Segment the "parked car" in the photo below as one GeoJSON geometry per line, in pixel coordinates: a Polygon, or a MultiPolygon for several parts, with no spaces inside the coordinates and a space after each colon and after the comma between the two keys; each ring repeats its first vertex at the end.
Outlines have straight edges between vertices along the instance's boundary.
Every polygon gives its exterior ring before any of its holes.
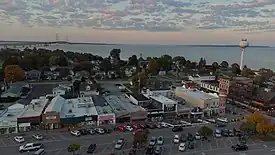
{"type": "Polygon", "coordinates": [[[154,147],[149,145],[146,149],[146,155],[153,155],[154,153],[154,147]]]}
{"type": "Polygon", "coordinates": [[[88,147],[87,152],[88,153],[94,153],[94,152],[96,148],[96,144],[92,144],[88,147]]]}
{"type": "Polygon", "coordinates": [[[92,135],[94,135],[96,133],[94,129],[88,129],[87,132],[92,135]]]}
{"type": "Polygon", "coordinates": [[[79,136],[81,135],[80,131],[76,130],[74,130],[70,131],[71,134],[78,137],[79,136]]]}
{"type": "Polygon", "coordinates": [[[190,133],[188,133],[188,138],[187,136],[188,141],[192,141],[196,138],[190,133]]]}
{"type": "Polygon", "coordinates": [[[201,136],[199,132],[197,132],[195,136],[196,141],[197,140],[200,140],[201,138],[201,136]]]}
{"type": "Polygon", "coordinates": [[[116,142],[115,147],[115,149],[120,150],[121,150],[124,144],[125,144],[125,140],[122,138],[121,138],[116,142]]]}
{"type": "Polygon", "coordinates": [[[159,136],[157,140],[157,145],[163,145],[164,141],[163,136],[159,136]]]}
{"type": "Polygon", "coordinates": [[[154,153],[156,154],[154,155],[161,155],[162,149],[162,147],[160,146],[156,146],[155,149],[154,153]]]}
{"type": "Polygon", "coordinates": [[[124,126],[117,126],[116,130],[117,130],[121,132],[125,132],[126,130],[124,126]]]}
{"type": "Polygon", "coordinates": [[[149,140],[149,145],[154,146],[156,143],[156,137],[152,137],[150,141],[149,140]]]}
{"type": "Polygon", "coordinates": [[[233,130],[228,130],[229,135],[230,137],[234,137],[235,136],[233,132],[233,130]]]}
{"type": "Polygon", "coordinates": [[[216,138],[220,138],[222,135],[221,136],[221,131],[218,129],[216,129],[215,132],[215,136],[216,138]]]}
{"type": "Polygon", "coordinates": [[[107,134],[112,132],[112,129],[108,128],[105,128],[103,129],[105,134],[106,132],[107,134]]]}
{"type": "Polygon", "coordinates": [[[169,127],[167,123],[163,122],[161,122],[161,126],[164,128],[168,128],[169,127]]]}
{"type": "Polygon", "coordinates": [[[186,149],[186,143],[180,143],[179,148],[178,146],[179,151],[185,151],[186,149]]]}
{"type": "Polygon", "coordinates": [[[172,128],[172,131],[175,132],[179,132],[183,131],[183,128],[180,126],[176,126],[172,128]]]}
{"type": "Polygon", "coordinates": [[[81,135],[87,135],[88,133],[89,132],[85,129],[80,129],[79,131],[81,135]]]}
{"type": "Polygon", "coordinates": [[[35,134],[34,133],[33,138],[37,140],[42,140],[43,139],[43,135],[41,134],[35,134]]]}
{"type": "Polygon", "coordinates": [[[133,131],[133,127],[129,125],[127,125],[126,128],[127,131],[132,132],[133,131]]]}
{"type": "Polygon", "coordinates": [[[176,144],[178,144],[180,141],[179,135],[174,135],[173,143],[174,142],[176,144]]]}
{"type": "Polygon", "coordinates": [[[38,150],[42,148],[43,148],[43,144],[39,143],[28,143],[19,147],[19,152],[23,152],[30,151],[38,150]]]}
{"type": "Polygon", "coordinates": [[[237,145],[233,145],[232,148],[234,151],[243,151],[248,150],[248,146],[244,144],[235,144],[237,145]]]}
{"type": "Polygon", "coordinates": [[[16,136],[15,135],[14,140],[19,143],[22,143],[26,140],[21,136],[16,136]]]}
{"type": "Polygon", "coordinates": [[[189,150],[190,149],[194,149],[195,147],[195,143],[193,142],[189,142],[188,145],[189,150]]]}
{"type": "Polygon", "coordinates": [[[105,133],[104,129],[100,128],[96,128],[95,131],[99,134],[104,134],[105,133]]]}

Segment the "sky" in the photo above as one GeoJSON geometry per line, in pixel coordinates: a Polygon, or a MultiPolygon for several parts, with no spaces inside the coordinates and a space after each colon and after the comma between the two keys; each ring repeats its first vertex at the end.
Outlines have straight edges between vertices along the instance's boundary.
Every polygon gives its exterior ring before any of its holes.
{"type": "Polygon", "coordinates": [[[247,38],[252,45],[275,45],[275,0],[0,0],[0,40],[19,40],[42,41],[55,41],[58,33],[57,40],[67,40],[73,42],[93,42],[143,44],[238,44],[241,38],[247,38]]]}

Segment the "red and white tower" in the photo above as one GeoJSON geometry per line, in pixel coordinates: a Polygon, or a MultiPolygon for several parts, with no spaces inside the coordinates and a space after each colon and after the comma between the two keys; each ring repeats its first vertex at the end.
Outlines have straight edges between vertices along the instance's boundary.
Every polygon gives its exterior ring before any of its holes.
{"type": "Polygon", "coordinates": [[[248,43],[247,39],[241,39],[240,44],[239,45],[242,51],[241,52],[241,57],[240,68],[242,71],[243,67],[243,62],[245,49],[249,46],[249,41],[248,43]]]}

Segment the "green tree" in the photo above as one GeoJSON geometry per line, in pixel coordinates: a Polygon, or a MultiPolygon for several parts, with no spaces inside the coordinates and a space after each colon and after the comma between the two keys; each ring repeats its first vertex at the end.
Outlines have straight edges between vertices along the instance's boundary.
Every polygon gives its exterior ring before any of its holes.
{"type": "Polygon", "coordinates": [[[234,75],[238,75],[241,74],[240,66],[236,63],[234,63],[230,66],[232,67],[231,70],[232,68],[232,72],[234,75]]]}
{"type": "Polygon", "coordinates": [[[213,71],[217,71],[219,68],[219,64],[217,62],[213,62],[212,65],[212,67],[213,71]]]}
{"type": "Polygon", "coordinates": [[[148,80],[148,76],[146,72],[144,71],[137,73],[136,75],[132,77],[132,82],[135,88],[139,89],[140,90],[146,85],[148,80]]]}
{"type": "Polygon", "coordinates": [[[178,66],[182,66],[185,65],[186,61],[186,59],[182,56],[177,56],[173,58],[173,62],[175,62],[178,66]]]}
{"type": "Polygon", "coordinates": [[[120,56],[121,50],[119,49],[112,49],[110,52],[110,56],[116,59],[116,60],[120,60],[120,56]]]}
{"type": "Polygon", "coordinates": [[[206,126],[202,126],[199,130],[198,132],[203,136],[207,137],[212,135],[213,134],[213,130],[210,128],[206,126]]]}
{"type": "Polygon", "coordinates": [[[138,60],[136,55],[131,55],[133,56],[129,57],[128,61],[128,65],[133,66],[138,66],[138,60]]]}
{"type": "Polygon", "coordinates": [[[160,68],[166,70],[167,71],[171,70],[172,64],[173,63],[172,58],[170,55],[164,54],[166,55],[162,55],[159,59],[158,57],[157,61],[160,68]]]}
{"type": "Polygon", "coordinates": [[[222,68],[228,68],[229,65],[227,61],[222,61],[220,65],[222,68]]]}
{"type": "Polygon", "coordinates": [[[80,150],[80,145],[78,144],[70,144],[67,149],[68,152],[74,154],[72,155],[77,155],[75,154],[76,152],[76,151],[80,150]]]}
{"type": "Polygon", "coordinates": [[[255,73],[249,68],[247,68],[246,64],[243,68],[242,72],[242,76],[246,77],[250,77],[255,75],[255,73]]]}
{"type": "Polygon", "coordinates": [[[200,60],[198,64],[198,67],[201,68],[205,67],[206,63],[206,60],[202,58],[200,58],[200,60]]]}
{"type": "Polygon", "coordinates": [[[106,73],[112,69],[112,65],[110,61],[108,60],[110,59],[105,59],[107,58],[103,59],[100,65],[100,69],[104,71],[106,73]]]}
{"type": "Polygon", "coordinates": [[[49,66],[54,66],[58,65],[58,56],[51,56],[49,59],[49,66]]]}
{"type": "Polygon", "coordinates": [[[153,59],[152,60],[151,59],[147,65],[147,68],[148,72],[152,74],[153,75],[157,75],[157,74],[159,70],[159,65],[157,61],[158,60],[153,59]]]}

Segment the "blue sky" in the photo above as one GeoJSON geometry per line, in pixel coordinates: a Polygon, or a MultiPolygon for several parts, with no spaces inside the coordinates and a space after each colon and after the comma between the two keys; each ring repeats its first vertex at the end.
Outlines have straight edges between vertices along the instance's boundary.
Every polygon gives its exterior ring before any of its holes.
{"type": "Polygon", "coordinates": [[[189,38],[189,43],[193,43],[197,40],[202,43],[232,43],[242,37],[247,37],[253,39],[255,43],[262,44],[270,44],[275,41],[274,37],[269,36],[275,32],[275,0],[189,0],[89,0],[0,0],[0,39],[3,40],[9,39],[48,40],[55,38],[55,33],[59,33],[61,37],[69,36],[70,40],[76,41],[121,42],[129,41],[134,42],[164,42],[185,42],[189,38]],[[88,37],[87,33],[90,35],[95,35],[97,39],[88,37]],[[112,35],[123,34],[119,39],[112,35]],[[160,39],[161,36],[166,36],[165,39],[160,39]],[[137,40],[133,39],[134,34],[137,40]],[[193,40],[189,37],[193,35],[193,40]],[[208,37],[201,36],[206,34],[208,37]]]}

